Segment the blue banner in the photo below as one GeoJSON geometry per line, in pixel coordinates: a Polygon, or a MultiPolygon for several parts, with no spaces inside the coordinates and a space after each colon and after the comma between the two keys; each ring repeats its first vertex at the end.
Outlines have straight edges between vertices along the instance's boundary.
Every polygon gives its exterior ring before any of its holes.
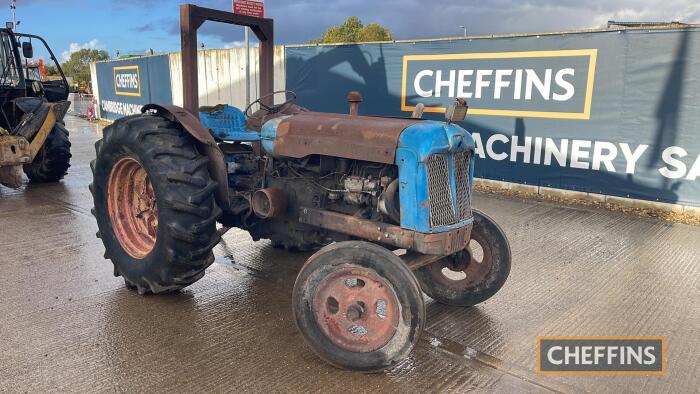
{"type": "Polygon", "coordinates": [[[286,48],[287,70],[287,88],[298,93],[300,104],[316,111],[348,112],[346,96],[349,91],[360,91],[364,96],[360,114],[409,116],[419,102],[426,106],[425,118],[442,119],[446,107],[458,97],[466,98],[470,108],[467,120],[462,125],[474,135],[477,145],[476,176],[482,178],[694,206],[700,206],[700,36],[698,28],[681,29],[627,30],[511,37],[383,44],[290,47],[286,48]]]}
{"type": "Polygon", "coordinates": [[[172,104],[172,95],[169,62],[169,57],[165,55],[155,56],[96,63],[97,78],[99,93],[99,104],[102,118],[114,120],[124,116],[140,113],[141,106],[149,103],[172,104]]]}

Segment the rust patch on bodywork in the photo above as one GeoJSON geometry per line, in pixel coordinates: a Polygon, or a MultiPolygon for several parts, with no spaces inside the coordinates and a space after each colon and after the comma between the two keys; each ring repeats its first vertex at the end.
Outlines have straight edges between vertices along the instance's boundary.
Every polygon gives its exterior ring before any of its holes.
{"type": "Polygon", "coordinates": [[[293,116],[281,122],[277,130],[277,134],[274,146],[275,155],[293,158],[300,158],[315,154],[389,164],[393,164],[400,134],[408,127],[421,121],[413,119],[387,118],[308,112],[293,116]]]}

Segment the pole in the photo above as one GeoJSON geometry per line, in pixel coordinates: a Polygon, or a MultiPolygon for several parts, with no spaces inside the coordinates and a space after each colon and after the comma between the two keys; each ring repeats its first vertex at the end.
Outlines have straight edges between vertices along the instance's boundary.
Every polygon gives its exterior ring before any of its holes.
{"type": "Polygon", "coordinates": [[[466,37],[467,37],[467,27],[465,26],[458,26],[463,29],[463,36],[466,37]]]}
{"type": "Polygon", "coordinates": [[[183,107],[192,114],[196,116],[198,113],[199,103],[197,52],[197,29],[203,24],[204,20],[200,17],[192,14],[196,11],[196,6],[189,4],[184,4],[180,6],[181,23],[181,43],[183,94],[183,107]]]}
{"type": "Polygon", "coordinates": [[[246,79],[245,77],[246,84],[246,88],[245,108],[251,102],[250,81],[250,39],[249,28],[244,26],[245,36],[245,47],[246,79]]]}
{"type": "Polygon", "coordinates": [[[13,18],[13,22],[12,26],[13,30],[16,30],[16,0],[12,0],[11,2],[11,6],[13,18]]]}

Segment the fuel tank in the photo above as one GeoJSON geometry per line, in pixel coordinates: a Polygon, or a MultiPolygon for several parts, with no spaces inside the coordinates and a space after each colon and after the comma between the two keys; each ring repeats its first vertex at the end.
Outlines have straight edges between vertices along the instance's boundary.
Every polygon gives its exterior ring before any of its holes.
{"type": "Polygon", "coordinates": [[[313,154],[391,164],[395,164],[395,156],[400,136],[405,129],[424,121],[417,119],[359,116],[310,112],[281,117],[267,122],[262,129],[263,146],[267,153],[279,158],[301,158],[313,154]]]}

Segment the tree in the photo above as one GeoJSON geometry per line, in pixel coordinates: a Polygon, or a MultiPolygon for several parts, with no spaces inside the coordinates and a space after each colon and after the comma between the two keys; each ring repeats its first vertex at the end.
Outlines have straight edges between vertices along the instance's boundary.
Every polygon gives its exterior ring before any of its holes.
{"type": "Polygon", "coordinates": [[[72,53],[69,60],[62,64],[62,68],[67,77],[71,77],[75,84],[86,83],[90,83],[90,63],[98,61],[107,60],[110,58],[107,51],[94,49],[82,49],[73,53],[72,53]]]}
{"type": "Polygon", "coordinates": [[[371,23],[365,26],[357,16],[349,16],[341,25],[332,27],[328,29],[318,38],[310,42],[319,44],[332,43],[351,43],[362,42],[389,41],[393,40],[393,35],[390,30],[375,23],[371,23]]]}
{"type": "Polygon", "coordinates": [[[45,72],[47,76],[50,76],[59,75],[57,67],[53,65],[45,65],[45,72]]]}

